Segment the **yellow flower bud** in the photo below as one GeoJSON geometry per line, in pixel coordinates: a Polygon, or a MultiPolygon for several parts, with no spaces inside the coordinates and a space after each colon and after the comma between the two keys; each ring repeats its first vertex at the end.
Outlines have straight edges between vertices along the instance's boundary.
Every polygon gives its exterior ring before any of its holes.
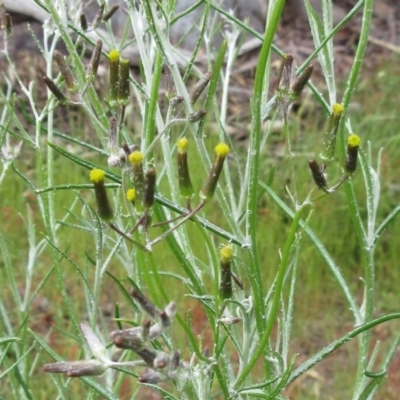
{"type": "Polygon", "coordinates": [[[350,134],[347,140],[347,151],[344,169],[346,174],[350,175],[354,173],[356,171],[358,154],[358,150],[361,143],[361,141],[360,137],[354,134],[350,134]]]}
{"type": "Polygon", "coordinates": [[[100,169],[94,169],[90,172],[89,177],[90,181],[93,183],[94,187],[95,194],[97,207],[97,211],[100,218],[107,221],[113,218],[113,211],[109,202],[106,190],[104,183],[105,172],[100,169]]]}
{"type": "Polygon", "coordinates": [[[228,145],[224,143],[219,143],[215,148],[215,159],[208,176],[200,192],[200,196],[205,202],[211,199],[215,191],[216,187],[223,165],[224,161],[230,150],[228,145]]]}

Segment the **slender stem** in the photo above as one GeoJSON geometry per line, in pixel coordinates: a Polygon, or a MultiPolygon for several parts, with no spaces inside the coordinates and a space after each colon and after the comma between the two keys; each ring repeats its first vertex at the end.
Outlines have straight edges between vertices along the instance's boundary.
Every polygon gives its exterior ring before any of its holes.
{"type": "Polygon", "coordinates": [[[276,317],[279,306],[279,300],[281,296],[282,289],[284,278],[292,248],[301,219],[301,215],[306,205],[302,205],[297,209],[293,219],[290,231],[286,241],[279,266],[278,273],[276,278],[274,292],[270,311],[268,317],[265,329],[262,335],[259,343],[253,355],[235,384],[235,388],[238,389],[252,369],[268,344],[269,338],[276,320],[276,317]]]}
{"type": "MultiPolygon", "coordinates": [[[[357,205],[353,187],[351,180],[348,180],[344,185],[347,200],[350,210],[352,220],[359,240],[360,248],[363,254],[363,259],[365,263],[365,311],[363,320],[364,324],[372,319],[374,307],[375,289],[375,277],[373,257],[373,248],[367,246],[365,232],[362,223],[357,205]]],[[[358,79],[368,42],[374,2],[373,0],[365,0],[361,32],[354,62],[351,70],[342,102],[345,108],[349,106],[358,79]]],[[[362,392],[365,379],[364,371],[367,366],[367,360],[369,351],[370,331],[368,330],[363,333],[360,337],[360,343],[357,372],[353,395],[353,399],[357,399],[362,392]]],[[[344,118],[342,118],[338,139],[339,151],[339,159],[343,162],[345,155],[344,118]]]]}
{"type": "Polygon", "coordinates": [[[374,327],[393,319],[400,319],[400,313],[391,313],[375,319],[368,322],[356,328],[352,331],[348,333],[341,338],[333,342],[329,345],[325,347],[315,355],[306,361],[297,368],[292,372],[288,381],[287,380],[286,386],[302,375],[308,370],[321,361],[335,350],[337,349],[350,340],[363,333],[370,330],[374,327]]]}
{"type": "Polygon", "coordinates": [[[249,277],[254,299],[255,314],[258,332],[261,337],[265,327],[264,314],[263,287],[257,241],[257,223],[258,219],[257,210],[257,195],[259,172],[261,131],[261,121],[262,103],[264,87],[264,78],[271,49],[272,43],[285,2],[284,0],[277,0],[272,10],[267,29],[265,33],[264,41],[261,49],[255,77],[254,88],[252,99],[252,124],[250,140],[249,159],[250,159],[249,170],[249,184],[247,202],[246,225],[247,234],[250,238],[251,246],[249,250],[250,259],[249,268],[249,277]]]}
{"type": "MultiPolygon", "coordinates": [[[[315,247],[327,264],[341,289],[349,307],[352,312],[357,325],[362,323],[360,311],[355,299],[352,295],[349,287],[339,267],[337,266],[325,247],[318,237],[309,226],[306,226],[305,221],[300,221],[300,225],[315,247]]],[[[278,196],[270,187],[261,182],[260,183],[261,187],[266,191],[277,204],[289,217],[293,219],[295,214],[278,196]]]]}
{"type": "MultiPolygon", "coordinates": [[[[149,147],[153,141],[155,136],[156,122],[156,114],[158,103],[159,92],[161,77],[163,60],[161,54],[158,50],[157,53],[155,63],[150,96],[149,103],[147,109],[147,114],[145,119],[146,125],[144,141],[145,139],[145,150],[149,147]]],[[[148,155],[148,159],[152,159],[154,153],[150,152],[148,155]]]]}
{"type": "Polygon", "coordinates": [[[197,212],[201,210],[206,203],[205,202],[201,202],[194,210],[189,213],[176,224],[169,229],[164,232],[158,237],[149,242],[146,247],[149,249],[154,245],[162,240],[172,232],[174,231],[185,222],[194,216],[197,212]]]}

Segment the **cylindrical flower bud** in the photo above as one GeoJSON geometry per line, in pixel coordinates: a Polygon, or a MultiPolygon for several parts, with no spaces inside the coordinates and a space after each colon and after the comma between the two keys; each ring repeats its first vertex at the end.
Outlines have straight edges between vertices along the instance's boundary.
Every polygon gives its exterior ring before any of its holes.
{"type": "Polygon", "coordinates": [[[144,188],[144,184],[143,161],[143,154],[139,151],[133,151],[129,156],[129,160],[132,166],[133,170],[133,183],[135,188],[136,194],[136,206],[141,206],[142,204],[144,188]]]}
{"type": "Polygon", "coordinates": [[[110,334],[112,340],[115,346],[121,349],[125,349],[134,351],[138,356],[142,358],[145,363],[150,367],[154,367],[154,361],[157,356],[157,351],[146,345],[146,343],[142,336],[141,332],[141,328],[134,328],[132,329],[127,329],[120,331],[115,331],[110,334]]]}
{"type": "Polygon", "coordinates": [[[293,59],[293,55],[291,54],[285,54],[283,57],[278,77],[278,82],[277,86],[278,90],[285,90],[289,89],[290,85],[292,70],[293,59]]]}
{"type": "Polygon", "coordinates": [[[131,295],[139,304],[144,311],[151,316],[154,320],[159,319],[160,314],[160,310],[156,307],[152,301],[146,297],[138,290],[133,288],[132,290],[131,288],[131,295]]]}
{"type": "Polygon", "coordinates": [[[160,318],[161,324],[163,328],[168,328],[171,324],[172,323],[171,319],[165,310],[162,310],[160,313],[160,318]]]}
{"type": "Polygon", "coordinates": [[[12,21],[11,17],[9,13],[6,13],[5,20],[5,32],[7,37],[10,37],[12,34],[12,21]]]}
{"type": "Polygon", "coordinates": [[[90,181],[93,183],[94,187],[95,194],[97,207],[97,211],[100,218],[106,221],[113,219],[113,211],[110,204],[104,184],[104,180],[105,174],[103,170],[99,169],[93,169],[90,173],[90,181]]]}
{"type": "Polygon", "coordinates": [[[1,27],[4,31],[7,38],[11,36],[12,34],[12,20],[10,14],[5,12],[4,5],[3,7],[3,11],[2,9],[0,17],[1,21],[1,27]]]}
{"type": "Polygon", "coordinates": [[[151,320],[147,319],[143,321],[142,326],[142,334],[143,340],[147,341],[150,337],[151,320]]]}
{"type": "Polygon", "coordinates": [[[188,141],[186,137],[182,137],[182,138],[178,140],[177,145],[178,150],[177,154],[178,160],[178,175],[180,192],[181,196],[189,200],[192,198],[194,192],[191,180],[189,171],[187,153],[188,141]]]}
{"type": "Polygon", "coordinates": [[[81,360],[83,361],[62,362],[47,364],[43,366],[43,371],[49,373],[65,373],[69,377],[95,376],[103,374],[106,368],[104,364],[97,360],[81,360]]]}
{"type": "Polygon", "coordinates": [[[138,146],[136,144],[130,145],[129,145],[125,142],[123,142],[121,146],[122,150],[126,156],[125,159],[129,159],[129,155],[138,149],[138,146]]]}
{"type": "Polygon", "coordinates": [[[350,175],[354,173],[356,169],[357,165],[358,151],[361,141],[360,137],[358,135],[352,134],[348,136],[347,143],[347,151],[345,164],[344,169],[346,173],[346,174],[350,175]]]}
{"type": "Polygon", "coordinates": [[[231,298],[233,293],[232,288],[231,264],[231,262],[233,255],[233,250],[231,245],[227,245],[220,249],[219,253],[221,261],[221,268],[220,287],[219,289],[220,293],[220,297],[223,299],[231,298]]]}
{"type": "Polygon", "coordinates": [[[110,104],[114,106],[118,100],[119,86],[119,73],[120,53],[116,50],[111,50],[109,53],[109,64],[110,68],[109,73],[109,98],[110,104]]]}
{"type": "Polygon", "coordinates": [[[291,88],[292,93],[291,96],[291,101],[293,101],[297,100],[310,78],[312,74],[313,70],[313,65],[308,65],[305,69],[300,75],[295,82],[291,88]]]}
{"type": "Polygon", "coordinates": [[[149,209],[153,206],[154,202],[154,197],[156,181],[156,172],[154,168],[149,168],[146,173],[144,185],[143,200],[143,205],[145,209],[149,209]]]}
{"type": "Polygon", "coordinates": [[[312,176],[317,187],[324,190],[328,187],[325,175],[315,160],[311,159],[310,161],[309,159],[309,167],[312,174],[312,176]]]}
{"type": "Polygon", "coordinates": [[[119,6],[118,4],[114,4],[109,10],[109,11],[102,16],[102,20],[103,22],[107,22],[115,13],[119,8],[119,6]]]}
{"type": "Polygon", "coordinates": [[[9,37],[12,35],[12,21],[11,17],[9,13],[6,13],[6,21],[5,28],[6,36],[9,37]]]}
{"type": "Polygon", "coordinates": [[[201,109],[200,111],[194,112],[189,115],[188,120],[190,122],[197,122],[205,116],[207,112],[206,111],[205,109],[201,109]]]}
{"type": "Polygon", "coordinates": [[[10,15],[7,13],[3,3],[1,1],[0,4],[0,18],[1,28],[5,31],[6,35],[7,38],[11,36],[12,32],[12,21],[10,15]]]}
{"type": "Polygon", "coordinates": [[[54,53],[54,58],[59,68],[61,74],[64,79],[65,82],[67,87],[73,92],[77,90],[78,89],[76,80],[72,72],[68,66],[62,53],[57,50],[54,53]]]}
{"type": "Polygon", "coordinates": [[[127,59],[120,59],[119,74],[118,95],[118,99],[120,104],[125,106],[129,103],[130,85],[129,77],[130,69],[130,61],[127,59]]]}
{"type": "Polygon", "coordinates": [[[53,80],[46,76],[43,76],[43,79],[46,85],[59,102],[62,105],[66,105],[69,101],[69,100],[56,84],[53,80]]]}
{"type": "Polygon", "coordinates": [[[201,94],[207,86],[210,80],[212,75],[212,71],[208,71],[198,82],[192,90],[189,95],[190,103],[193,105],[197,100],[200,96],[201,94]]]}
{"type": "Polygon", "coordinates": [[[176,104],[171,104],[171,99],[173,99],[176,95],[176,87],[170,70],[168,66],[164,66],[164,71],[166,86],[166,96],[168,100],[169,98],[171,106],[176,104]]]}
{"type": "Polygon", "coordinates": [[[141,334],[142,330],[141,328],[134,328],[118,331],[113,331],[110,335],[113,342],[116,347],[124,349],[132,350],[144,360],[148,366],[153,367],[154,365],[154,361],[157,356],[157,352],[153,349],[147,345],[141,334]]]}
{"type": "Polygon", "coordinates": [[[89,82],[93,81],[96,77],[101,55],[103,42],[100,38],[98,41],[97,39],[96,45],[90,60],[86,73],[86,78],[89,82]]]}
{"type": "Polygon", "coordinates": [[[105,3],[104,2],[100,4],[98,12],[96,14],[94,19],[92,23],[92,29],[96,29],[100,24],[102,20],[103,15],[105,7],[105,3]]]}
{"type": "Polygon", "coordinates": [[[113,331],[109,334],[112,340],[116,347],[125,349],[129,349],[135,351],[140,351],[147,345],[142,337],[142,330],[141,326],[136,328],[132,328],[123,330],[113,331]]]}
{"type": "Polygon", "coordinates": [[[214,194],[219,177],[222,170],[223,165],[224,161],[230,150],[228,145],[224,143],[219,143],[215,148],[215,159],[208,176],[200,192],[200,197],[205,201],[210,200],[214,194]]]}
{"type": "Polygon", "coordinates": [[[333,161],[335,152],[337,131],[339,126],[340,119],[344,112],[344,106],[341,104],[334,104],[332,108],[332,112],[330,118],[329,125],[324,137],[323,150],[320,155],[321,160],[325,163],[329,163],[329,162],[333,161]]]}
{"type": "Polygon", "coordinates": [[[310,168],[311,173],[315,183],[319,189],[321,189],[325,190],[328,186],[324,172],[321,169],[318,164],[315,160],[311,160],[307,163],[310,168]]]}
{"type": "Polygon", "coordinates": [[[86,17],[84,13],[81,13],[80,16],[80,22],[81,30],[84,32],[86,32],[88,28],[88,23],[86,17]]]}

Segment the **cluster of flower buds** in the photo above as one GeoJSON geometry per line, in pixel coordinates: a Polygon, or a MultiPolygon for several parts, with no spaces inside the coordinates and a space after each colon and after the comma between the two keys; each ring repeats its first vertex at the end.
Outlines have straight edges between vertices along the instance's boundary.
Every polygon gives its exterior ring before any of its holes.
{"type": "Polygon", "coordinates": [[[86,322],[82,322],[80,327],[94,358],[83,360],[52,363],[44,365],[43,371],[50,373],[63,373],[70,377],[95,376],[103,374],[107,368],[133,367],[146,366],[145,370],[139,377],[139,381],[143,383],[156,383],[177,377],[177,371],[181,364],[180,359],[180,351],[176,350],[170,354],[154,348],[149,341],[159,336],[169,328],[176,311],[175,305],[172,301],[164,310],[160,310],[138,290],[134,289],[132,293],[134,298],[155,323],[148,319],[143,322],[142,326],[111,332],[110,336],[115,346],[122,349],[132,350],[141,359],[131,362],[116,362],[107,357],[107,348],[86,322]]]}
{"type": "MultiPolygon", "coordinates": [[[[111,18],[119,8],[119,5],[117,4],[112,5],[107,12],[103,12],[105,11],[105,4],[104,2],[99,5],[99,9],[94,18],[91,25],[91,29],[96,29],[102,22],[106,22],[110,20],[111,18]]],[[[87,32],[89,27],[87,19],[85,14],[83,13],[81,14],[80,15],[80,22],[81,28],[83,32],[87,32]]]]}
{"type": "MultiPolygon", "coordinates": [[[[111,106],[121,106],[121,115],[117,116],[119,112],[109,120],[109,133],[108,148],[110,152],[107,163],[111,167],[120,167],[125,175],[129,176],[130,184],[126,192],[126,200],[134,206],[135,216],[139,216],[133,228],[127,233],[120,229],[113,223],[109,222],[113,217],[112,209],[108,200],[104,182],[104,172],[99,174],[97,169],[91,172],[90,180],[94,184],[97,206],[100,218],[106,221],[111,228],[128,239],[138,243],[132,239],[132,235],[141,225],[147,235],[151,217],[151,211],[155,201],[156,179],[156,171],[153,166],[144,164],[145,156],[137,147],[121,143],[120,134],[126,104],[129,100],[129,61],[121,59],[119,51],[112,49],[109,53],[109,94],[108,98],[111,106]]],[[[153,226],[170,223],[175,220],[181,219],[180,223],[176,224],[169,230],[150,242],[148,236],[146,245],[140,248],[150,251],[152,245],[158,242],[201,209],[213,196],[226,158],[230,150],[228,145],[224,143],[218,144],[215,149],[215,159],[212,165],[208,176],[200,191],[200,204],[192,211],[190,203],[194,193],[188,166],[188,141],[185,137],[178,140],[178,170],[179,186],[182,196],[187,202],[187,212],[174,219],[162,222],[153,226]]],[[[96,74],[102,46],[101,40],[97,45],[92,57],[87,73],[87,84],[91,82],[96,74]]],[[[212,73],[207,73],[194,88],[190,95],[190,101],[193,105],[210,82],[212,73]]],[[[176,89],[170,71],[166,67],[167,85],[167,95],[170,100],[177,98],[176,89]]],[[[65,65],[62,69],[66,81],[71,88],[76,86],[75,79],[71,76],[71,72],[65,65]]],[[[205,111],[201,110],[188,116],[187,121],[197,121],[205,115],[205,111]]],[[[60,101],[64,104],[69,100],[53,85],[52,86],[60,101]]]]}
{"type": "Polygon", "coordinates": [[[138,289],[132,289],[131,294],[142,309],[152,320],[145,319],[141,326],[122,330],[118,330],[111,332],[110,336],[115,346],[122,349],[131,350],[137,354],[148,367],[144,373],[139,377],[139,381],[145,383],[155,383],[176,377],[176,371],[180,363],[180,351],[175,351],[170,355],[162,351],[154,349],[149,342],[163,333],[171,326],[172,320],[176,312],[175,303],[171,302],[164,310],[160,310],[146,297],[138,289]],[[155,321],[153,325],[151,320],[155,321]]]}
{"type": "MultiPolygon", "coordinates": [[[[66,86],[71,93],[75,93],[78,91],[79,87],[77,80],[67,63],[62,53],[56,50],[54,53],[54,59],[56,62],[66,86]]],[[[85,92],[88,84],[90,84],[96,78],[101,55],[103,42],[99,39],[96,44],[86,71],[86,79],[87,85],[82,91],[81,96],[85,92]]],[[[43,80],[49,90],[61,105],[66,105],[72,102],[70,98],[59,86],[54,80],[47,76],[43,76],[43,80]]]]}
{"type": "MultiPolygon", "coordinates": [[[[122,153],[118,146],[116,119],[111,118],[110,123],[110,128],[109,147],[111,154],[108,161],[110,166],[120,166],[125,165],[125,171],[130,177],[133,187],[128,189],[126,193],[127,200],[134,205],[137,213],[141,216],[130,233],[134,232],[141,224],[146,230],[151,216],[150,212],[154,204],[156,180],[156,170],[152,167],[147,168],[145,173],[143,163],[144,156],[142,152],[126,145],[122,145],[122,153]]],[[[178,150],[178,176],[181,195],[186,200],[189,213],[181,215],[182,223],[191,217],[197,212],[213,197],[224,162],[230,150],[228,145],[224,143],[219,143],[215,148],[215,158],[208,175],[201,189],[200,193],[201,203],[192,211],[190,205],[190,201],[194,192],[189,172],[187,148],[188,148],[188,140],[184,137],[179,139],[177,144],[178,150]]],[[[104,184],[104,172],[98,169],[94,169],[90,175],[90,179],[93,184],[96,196],[97,208],[100,216],[103,220],[108,221],[112,218],[112,210],[107,195],[104,184]]],[[[159,238],[154,239],[154,243],[159,241],[166,235],[165,231],[159,238]]],[[[170,229],[176,229],[181,224],[179,224],[170,229]]],[[[168,234],[172,231],[169,229],[168,234]]],[[[164,221],[167,223],[172,221],[164,221]]]]}
{"type": "Polygon", "coordinates": [[[126,196],[129,201],[134,204],[137,212],[140,213],[144,212],[147,216],[152,208],[154,203],[154,199],[156,182],[156,173],[155,168],[149,167],[146,172],[144,172],[143,165],[143,153],[135,149],[128,157],[130,164],[130,172],[131,178],[134,188],[134,193],[131,188],[127,190],[126,196]]]}
{"type": "Polygon", "coordinates": [[[328,127],[324,137],[323,149],[320,155],[320,157],[323,163],[321,168],[315,160],[309,160],[309,167],[316,186],[327,193],[332,193],[350,176],[355,172],[357,164],[358,151],[361,141],[358,135],[352,134],[349,135],[347,141],[347,152],[343,170],[344,170],[344,174],[337,184],[328,189],[328,185],[325,172],[328,164],[334,160],[335,153],[337,132],[339,127],[340,120],[344,112],[344,108],[342,104],[334,104],[332,108],[332,112],[330,116],[328,127]]]}
{"type": "Polygon", "coordinates": [[[313,70],[313,66],[309,65],[304,69],[293,84],[291,86],[291,80],[293,60],[293,56],[290,54],[285,54],[283,57],[277,83],[276,96],[279,106],[285,120],[291,106],[299,97],[302,91],[311,77],[313,70]]]}
{"type": "Polygon", "coordinates": [[[186,199],[187,205],[187,212],[173,219],[154,225],[155,226],[160,226],[180,219],[180,222],[173,226],[168,230],[164,232],[158,237],[149,243],[149,247],[157,243],[189,219],[193,217],[198,211],[202,209],[209,200],[213,197],[224,162],[230,150],[228,145],[224,143],[219,143],[215,148],[215,158],[208,175],[200,191],[200,203],[192,210],[190,205],[190,201],[193,191],[192,185],[189,173],[187,153],[188,142],[186,138],[181,138],[178,142],[178,174],[181,196],[186,199]]]}
{"type": "Polygon", "coordinates": [[[111,106],[126,106],[129,102],[130,85],[129,78],[130,63],[129,59],[121,59],[119,51],[114,49],[109,52],[109,101],[111,106]]]}
{"type": "MultiPolygon", "coordinates": [[[[143,154],[134,147],[124,146],[129,154],[127,157],[130,163],[125,168],[128,172],[134,188],[128,189],[126,195],[127,200],[135,206],[136,212],[142,214],[138,222],[143,225],[147,225],[151,210],[154,204],[154,200],[156,181],[156,172],[154,168],[150,166],[144,173],[143,164],[143,154]]],[[[105,221],[110,221],[113,217],[113,212],[107,194],[104,182],[105,172],[100,169],[93,169],[90,173],[89,177],[94,186],[97,207],[97,211],[101,219],[105,221]]],[[[121,165],[125,160],[123,153],[118,156],[112,154],[109,158],[109,165],[121,165]]],[[[114,132],[115,120],[111,122],[111,131],[114,132]]],[[[108,144],[114,146],[113,144],[108,144]]]]}
{"type": "MultiPolygon", "coordinates": [[[[56,50],[54,53],[54,59],[57,65],[61,75],[64,81],[66,86],[71,93],[75,93],[78,91],[79,87],[77,80],[67,63],[63,55],[60,51],[56,50]]],[[[46,85],[61,105],[65,105],[71,103],[71,99],[67,94],[63,92],[56,82],[47,76],[44,76],[43,79],[46,85]]]]}

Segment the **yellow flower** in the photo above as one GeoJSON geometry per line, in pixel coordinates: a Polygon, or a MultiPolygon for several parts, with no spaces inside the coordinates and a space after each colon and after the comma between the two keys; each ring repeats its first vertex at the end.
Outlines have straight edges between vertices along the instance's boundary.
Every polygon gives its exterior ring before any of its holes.
{"type": "Polygon", "coordinates": [[[120,57],[120,54],[118,50],[114,49],[110,51],[108,56],[110,61],[118,61],[120,57]]]}
{"type": "Polygon", "coordinates": [[[188,143],[189,143],[187,138],[185,137],[181,137],[177,142],[178,151],[181,153],[186,152],[188,147],[188,143]]]}
{"type": "Polygon", "coordinates": [[[348,146],[353,147],[359,147],[361,143],[361,140],[359,136],[355,134],[350,134],[347,141],[348,146]]]}
{"type": "Polygon", "coordinates": [[[233,250],[231,245],[229,244],[220,249],[219,254],[222,262],[229,262],[232,258],[233,254],[233,250]]]}
{"type": "Polygon", "coordinates": [[[103,181],[104,181],[105,173],[103,170],[99,169],[93,169],[90,173],[89,177],[90,181],[94,184],[97,184],[103,181]]]}
{"type": "Polygon", "coordinates": [[[133,151],[129,156],[129,160],[132,165],[136,165],[141,163],[143,160],[143,153],[139,151],[133,151]]]}
{"type": "Polygon", "coordinates": [[[133,187],[132,189],[128,189],[126,193],[126,196],[127,200],[133,203],[135,201],[136,193],[135,189],[133,187]]]}

